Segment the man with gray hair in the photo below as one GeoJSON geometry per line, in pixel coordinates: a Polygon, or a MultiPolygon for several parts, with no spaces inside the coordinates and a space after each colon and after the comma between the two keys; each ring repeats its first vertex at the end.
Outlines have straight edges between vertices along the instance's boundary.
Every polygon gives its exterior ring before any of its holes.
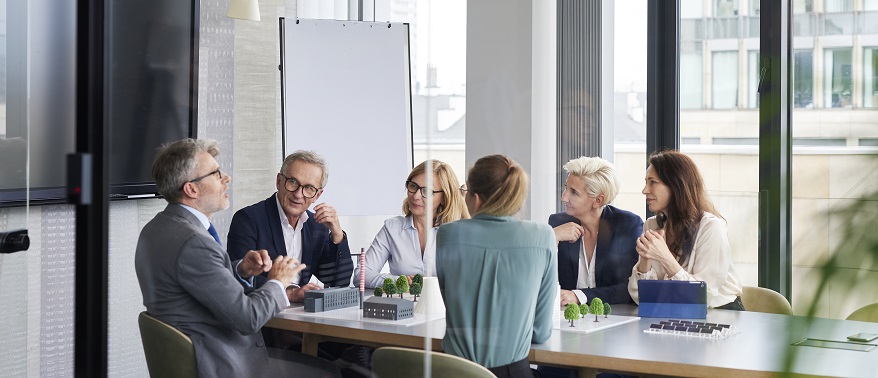
{"type": "Polygon", "coordinates": [[[135,268],[147,313],[189,335],[195,349],[197,372],[199,377],[232,376],[340,376],[338,369],[327,361],[293,352],[266,348],[260,329],[269,320],[289,305],[285,290],[297,274],[308,267],[292,257],[281,256],[271,260],[266,250],[248,250],[239,260],[230,261],[210,220],[213,214],[229,207],[228,191],[231,178],[220,169],[215,157],[219,152],[217,142],[210,140],[184,139],[161,146],[155,158],[151,171],[159,192],[168,202],[167,207],[153,218],[142,230],[136,247],[135,268]],[[253,290],[253,277],[263,273],[267,275],[267,284],[253,290]]]}
{"type": "MultiPolygon", "coordinates": [[[[291,256],[309,266],[294,278],[287,290],[289,301],[302,302],[306,291],[320,288],[316,283],[310,283],[312,275],[328,286],[349,286],[353,268],[347,238],[339,222],[335,208],[326,203],[320,203],[308,210],[321,197],[328,180],[328,172],[325,160],[314,151],[296,151],[285,158],[275,181],[277,192],[265,200],[237,211],[233,218],[228,236],[229,254],[232,259],[242,258],[249,250],[265,249],[270,257],[291,256]]],[[[257,286],[267,278],[257,276],[257,286]]]]}

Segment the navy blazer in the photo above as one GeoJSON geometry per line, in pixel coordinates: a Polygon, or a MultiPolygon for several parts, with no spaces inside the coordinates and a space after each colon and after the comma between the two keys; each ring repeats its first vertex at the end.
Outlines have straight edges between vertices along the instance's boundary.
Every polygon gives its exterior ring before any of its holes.
{"type": "MultiPolygon", "coordinates": [[[[234,214],[228,235],[227,251],[232,261],[240,259],[250,250],[266,249],[273,261],[277,256],[287,255],[275,194],[267,199],[239,210],[234,214]]],[[[328,227],[316,222],[313,212],[307,210],[309,217],[302,227],[302,255],[301,262],[308,266],[300,274],[299,284],[303,285],[308,283],[313,273],[322,282],[329,286],[349,286],[353,270],[353,264],[346,235],[338,246],[331,241],[328,227]]],[[[254,278],[254,286],[258,287],[267,281],[267,272],[254,278]]]]}
{"type": "MultiPolygon", "coordinates": [[[[558,242],[558,275],[561,288],[565,290],[579,289],[586,295],[589,302],[595,297],[600,298],[606,303],[614,304],[621,303],[634,303],[627,290],[628,280],[638,259],[635,248],[636,240],[643,232],[643,220],[636,214],[607,205],[602,212],[595,251],[595,288],[576,288],[579,269],[581,238],[573,242],[558,242]]],[[[558,213],[550,216],[548,222],[553,228],[569,222],[580,224],[578,219],[565,213],[558,213]]]]}

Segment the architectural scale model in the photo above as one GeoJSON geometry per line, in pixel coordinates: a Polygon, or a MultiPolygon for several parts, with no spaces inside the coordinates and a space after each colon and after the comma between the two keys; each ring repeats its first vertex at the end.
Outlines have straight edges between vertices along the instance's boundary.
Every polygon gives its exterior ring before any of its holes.
{"type": "Polygon", "coordinates": [[[374,296],[364,301],[363,312],[363,317],[396,320],[414,317],[414,305],[412,301],[398,298],[382,297],[374,297],[374,296]]]}
{"type": "Polygon", "coordinates": [[[307,312],[322,312],[347,307],[358,306],[359,302],[359,292],[357,288],[324,288],[326,289],[312,290],[305,293],[304,304],[304,310],[307,312]]]}

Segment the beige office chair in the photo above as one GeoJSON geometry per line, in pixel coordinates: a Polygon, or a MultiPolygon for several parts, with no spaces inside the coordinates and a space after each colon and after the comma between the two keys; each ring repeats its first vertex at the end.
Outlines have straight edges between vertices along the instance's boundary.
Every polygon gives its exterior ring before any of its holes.
{"type": "Polygon", "coordinates": [[[197,377],[197,372],[194,348],[190,338],[175,328],[151,316],[145,312],[141,312],[138,320],[144,351],[146,357],[148,370],[151,377],[160,377],[164,378],[171,377],[197,377]]]}
{"type": "MultiPolygon", "coordinates": [[[[382,347],[374,351],[372,357],[372,367],[373,377],[378,378],[401,377],[418,377],[423,376],[425,351],[421,350],[392,347],[382,347]]],[[[431,377],[448,377],[497,378],[494,374],[483,366],[460,357],[438,352],[431,352],[431,377]]]]}
{"type": "Polygon", "coordinates": [[[878,303],[874,303],[862,307],[856,310],[849,315],[846,319],[851,320],[869,322],[878,322],[878,303]]]}
{"type": "Polygon", "coordinates": [[[742,300],[745,310],[749,311],[779,314],[792,315],[793,313],[790,303],[784,296],[770,289],[758,287],[743,286],[742,300]]]}

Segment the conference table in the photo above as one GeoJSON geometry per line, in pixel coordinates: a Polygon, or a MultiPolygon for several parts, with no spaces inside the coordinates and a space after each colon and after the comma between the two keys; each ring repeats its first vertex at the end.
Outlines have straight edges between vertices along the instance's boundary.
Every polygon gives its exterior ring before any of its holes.
{"type": "MultiPolygon", "coordinates": [[[[868,351],[860,351],[790,345],[806,338],[847,342],[846,337],[856,333],[878,333],[878,323],[710,309],[706,322],[733,325],[738,332],[721,339],[700,338],[669,334],[656,334],[643,332],[652,324],[667,319],[647,318],[590,333],[567,332],[556,329],[544,344],[532,344],[529,356],[530,363],[579,368],[580,377],[591,376],[600,371],[653,376],[717,376],[752,377],[777,376],[784,372],[800,376],[877,377],[878,373],[878,348],[868,351]],[[786,365],[790,352],[794,352],[793,362],[786,365]]],[[[429,337],[431,349],[440,351],[445,328],[444,317],[408,327],[301,315],[285,312],[267,322],[266,327],[295,331],[303,333],[303,353],[316,355],[318,342],[337,341],[373,346],[396,346],[425,349],[425,337],[429,337]]],[[[636,315],[637,307],[633,305],[613,305],[613,315],[636,315]]]]}

